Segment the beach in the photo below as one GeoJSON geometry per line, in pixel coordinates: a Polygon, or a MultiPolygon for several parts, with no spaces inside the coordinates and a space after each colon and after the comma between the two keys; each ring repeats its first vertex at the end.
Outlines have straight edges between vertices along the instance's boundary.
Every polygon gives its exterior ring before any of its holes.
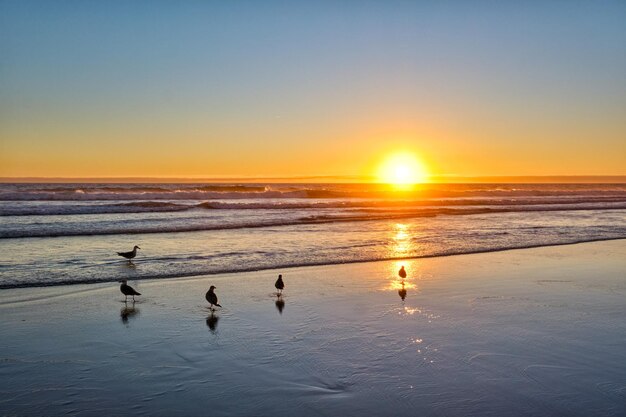
{"type": "Polygon", "coordinates": [[[417,417],[626,417],[626,53],[626,1],[536,2],[426,2],[422,1],[284,2],[189,1],[185,2],[58,2],[27,0],[0,3],[0,416],[417,417]]]}
{"type": "Polygon", "coordinates": [[[137,415],[332,416],[336,415],[455,416],[617,416],[626,414],[626,239],[609,241],[427,258],[301,267],[168,279],[128,280],[142,295],[126,304],[117,283],[97,283],[0,290],[0,415],[137,415]],[[203,295],[214,284],[222,308],[211,314],[203,295]],[[276,296],[273,283],[281,272],[287,285],[281,300],[276,296]],[[402,283],[397,273],[402,264],[406,267],[405,298],[401,299],[402,283]]]}

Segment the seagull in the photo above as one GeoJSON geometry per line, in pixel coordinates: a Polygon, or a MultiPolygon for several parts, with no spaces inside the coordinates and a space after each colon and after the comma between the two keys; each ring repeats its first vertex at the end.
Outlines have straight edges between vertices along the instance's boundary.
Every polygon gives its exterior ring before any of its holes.
{"type": "Polygon", "coordinates": [[[275,285],[276,289],[280,291],[280,295],[282,294],[282,290],[283,290],[285,286],[281,274],[279,274],[277,281],[276,280],[275,285]]]}
{"type": "Polygon", "coordinates": [[[405,270],[403,265],[402,267],[401,265],[401,267],[398,273],[399,275],[402,279],[406,278],[407,275],[405,270]]]}
{"type": "Polygon", "coordinates": [[[218,299],[215,293],[214,294],[214,289],[216,289],[216,287],[212,285],[206,294],[206,299],[210,304],[210,308],[213,312],[214,310],[213,305],[220,307],[223,307],[219,304],[218,303],[218,299]]]}
{"type": "Polygon", "coordinates": [[[137,250],[137,249],[141,249],[140,247],[135,245],[132,251],[126,252],[117,252],[118,255],[125,258],[129,260],[129,262],[133,262],[131,260],[136,256],[137,250]]]}
{"type": "Polygon", "coordinates": [[[118,281],[122,283],[121,287],[120,285],[120,290],[125,296],[125,303],[129,295],[133,297],[133,303],[135,300],[134,296],[137,295],[141,295],[141,294],[137,292],[137,291],[127,284],[127,281],[128,280],[125,279],[118,281]]]}

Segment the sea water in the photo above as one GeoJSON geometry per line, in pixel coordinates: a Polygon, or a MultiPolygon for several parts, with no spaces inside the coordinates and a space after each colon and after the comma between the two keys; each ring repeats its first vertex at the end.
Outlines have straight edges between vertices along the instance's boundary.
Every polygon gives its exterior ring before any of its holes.
{"type": "Polygon", "coordinates": [[[63,183],[59,184],[0,184],[0,288],[114,281],[128,279],[163,278],[300,266],[448,255],[622,238],[626,238],[626,184],[431,184],[405,188],[374,184],[272,184],[268,183],[100,184],[63,183]],[[135,244],[142,247],[131,264],[115,253],[131,250],[135,244]]]}

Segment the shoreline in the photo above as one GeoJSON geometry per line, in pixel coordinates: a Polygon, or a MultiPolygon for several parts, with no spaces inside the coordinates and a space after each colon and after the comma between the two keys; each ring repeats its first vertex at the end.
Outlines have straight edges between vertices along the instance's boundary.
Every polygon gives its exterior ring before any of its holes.
{"type": "MultiPolygon", "coordinates": [[[[626,240],[626,237],[618,237],[616,238],[605,238],[584,240],[573,242],[546,244],[530,245],[518,247],[480,250],[454,253],[415,256],[409,257],[393,257],[378,259],[356,260],[337,262],[330,262],[290,265],[280,265],[258,268],[250,268],[232,269],[228,271],[204,272],[194,272],[187,274],[167,275],[156,277],[138,277],[132,278],[133,281],[166,280],[171,280],[181,278],[189,278],[230,274],[261,272],[281,269],[286,270],[311,267],[336,266],[341,265],[362,264],[393,261],[429,259],[452,257],[465,255],[484,254],[540,248],[567,246],[598,242],[607,242],[621,240],[626,240]]],[[[0,284],[0,292],[13,289],[23,289],[48,288],[81,285],[94,285],[112,283],[119,281],[115,280],[89,281],[61,281],[44,285],[40,283],[31,283],[13,285],[9,286],[0,284]]]]}

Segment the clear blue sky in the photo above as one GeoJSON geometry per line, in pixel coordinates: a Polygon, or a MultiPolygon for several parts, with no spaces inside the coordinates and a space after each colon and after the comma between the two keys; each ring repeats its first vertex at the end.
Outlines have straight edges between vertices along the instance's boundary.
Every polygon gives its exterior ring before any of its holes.
{"type": "Polygon", "coordinates": [[[380,154],[400,147],[417,153],[434,173],[463,175],[626,174],[626,1],[537,1],[515,2],[485,1],[314,1],[308,2],[206,1],[0,1],[0,176],[183,175],[358,175],[370,172],[380,154]]]}

